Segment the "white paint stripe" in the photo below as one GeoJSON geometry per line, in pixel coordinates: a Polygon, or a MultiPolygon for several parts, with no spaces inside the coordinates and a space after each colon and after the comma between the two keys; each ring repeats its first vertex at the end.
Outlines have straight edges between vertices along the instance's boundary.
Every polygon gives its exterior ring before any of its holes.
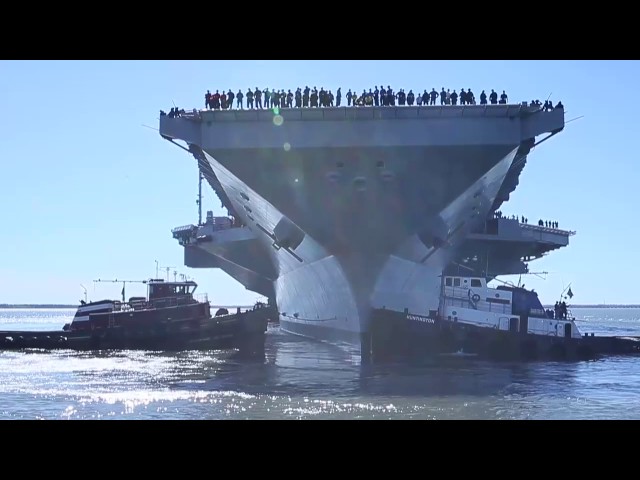
{"type": "Polygon", "coordinates": [[[108,311],[113,309],[113,304],[104,304],[102,305],[91,306],[85,307],[79,307],[77,311],[77,313],[86,313],[93,312],[101,310],[104,311],[108,311]]]}

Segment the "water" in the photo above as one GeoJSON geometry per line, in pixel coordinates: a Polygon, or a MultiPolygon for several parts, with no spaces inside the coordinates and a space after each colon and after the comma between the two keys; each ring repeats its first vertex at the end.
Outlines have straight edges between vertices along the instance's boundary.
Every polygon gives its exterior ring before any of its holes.
{"type": "MultiPolygon", "coordinates": [[[[0,419],[640,419],[640,358],[622,357],[579,363],[493,364],[475,361],[445,366],[361,366],[358,359],[335,347],[287,335],[274,326],[267,334],[265,362],[240,362],[225,352],[187,352],[176,354],[131,351],[114,353],[36,352],[0,352],[0,419]]],[[[574,309],[581,331],[607,335],[640,334],[640,309],[574,309]]],[[[75,310],[63,309],[28,310],[0,310],[0,330],[16,329],[31,330],[58,329],[71,320],[75,310]]]]}

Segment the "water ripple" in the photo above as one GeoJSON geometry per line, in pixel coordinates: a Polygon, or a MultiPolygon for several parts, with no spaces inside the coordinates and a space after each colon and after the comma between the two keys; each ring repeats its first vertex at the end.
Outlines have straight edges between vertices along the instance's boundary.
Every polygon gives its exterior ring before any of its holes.
{"type": "MultiPolygon", "coordinates": [[[[466,362],[443,366],[426,365],[409,367],[401,365],[363,366],[351,352],[323,343],[308,341],[282,333],[276,328],[268,330],[265,362],[242,362],[226,352],[183,352],[178,354],[133,351],[93,353],[32,351],[0,353],[0,419],[382,419],[590,419],[599,418],[640,419],[640,369],[638,360],[623,357],[580,363],[493,364],[480,362],[466,362]]],[[[582,312],[581,329],[599,334],[640,334],[640,310],[602,309],[582,312]]],[[[0,310],[0,329],[57,329],[70,320],[74,310],[51,309],[47,310],[0,310]]]]}

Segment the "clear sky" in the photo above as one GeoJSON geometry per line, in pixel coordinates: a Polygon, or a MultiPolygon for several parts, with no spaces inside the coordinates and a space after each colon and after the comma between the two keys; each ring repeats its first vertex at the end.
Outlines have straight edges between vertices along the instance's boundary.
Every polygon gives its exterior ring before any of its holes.
{"type": "MultiPolygon", "coordinates": [[[[171,236],[172,227],[197,222],[197,167],[194,158],[164,140],[146,125],[157,128],[159,109],[169,110],[174,103],[186,109],[203,108],[206,89],[294,88],[308,84],[331,89],[369,89],[380,83],[407,90],[472,88],[477,97],[482,89],[506,90],[512,102],[550,98],[564,103],[567,120],[584,115],[531,153],[512,199],[501,208],[504,213],[559,221],[560,227],[578,231],[568,246],[530,264],[530,271],[549,271],[544,280],[530,275],[523,279],[527,286],[536,288],[545,304],[556,300],[564,287],[571,282],[575,303],[640,303],[640,291],[634,276],[639,237],[637,213],[640,202],[637,141],[640,131],[634,93],[640,84],[640,62],[631,61],[0,61],[0,303],[76,303],[83,295],[80,283],[88,287],[90,299],[118,297],[122,285],[92,283],[92,279],[144,279],[155,276],[156,262],[193,277],[214,303],[250,304],[260,297],[217,270],[193,270],[183,266],[183,250],[171,236]]],[[[205,182],[203,210],[223,214],[218,199],[205,182]]],[[[127,296],[145,293],[142,285],[128,287],[127,296]]]]}

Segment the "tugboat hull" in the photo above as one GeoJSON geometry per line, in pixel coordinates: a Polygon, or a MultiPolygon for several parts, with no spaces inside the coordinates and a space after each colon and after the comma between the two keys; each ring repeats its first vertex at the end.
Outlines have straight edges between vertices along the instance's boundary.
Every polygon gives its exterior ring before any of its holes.
{"type": "Polygon", "coordinates": [[[437,317],[416,315],[382,309],[378,309],[373,313],[371,335],[369,344],[371,360],[376,361],[403,359],[412,360],[455,356],[476,358],[497,361],[529,361],[544,360],[559,361],[563,360],[576,361],[596,359],[606,355],[640,355],[640,337],[597,337],[593,336],[569,337],[533,335],[521,332],[507,331],[455,322],[437,317]]]}
{"type": "Polygon", "coordinates": [[[264,307],[240,313],[213,317],[190,317],[172,320],[170,309],[164,309],[160,312],[149,310],[147,315],[126,319],[127,311],[116,314],[103,314],[106,320],[102,323],[99,318],[85,329],[64,331],[0,331],[0,350],[13,350],[29,348],[44,349],[99,350],[156,350],[171,351],[201,349],[238,349],[241,353],[256,354],[264,354],[264,337],[269,319],[275,315],[270,308],[264,307]]]}

